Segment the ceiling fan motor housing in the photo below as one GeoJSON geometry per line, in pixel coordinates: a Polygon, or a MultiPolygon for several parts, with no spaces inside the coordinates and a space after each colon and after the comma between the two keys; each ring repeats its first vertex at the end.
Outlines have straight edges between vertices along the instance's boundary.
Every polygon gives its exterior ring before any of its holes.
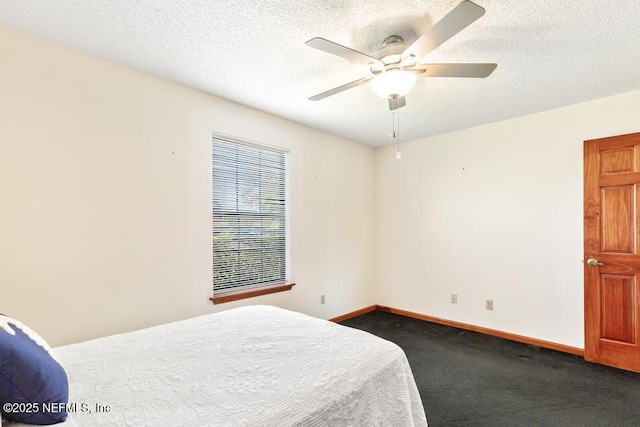
{"type": "Polygon", "coordinates": [[[377,74],[400,65],[402,53],[407,49],[408,44],[404,42],[402,37],[395,35],[391,35],[385,39],[380,50],[376,51],[373,56],[383,62],[386,67],[382,68],[377,64],[373,64],[370,66],[372,73],[377,74]],[[393,67],[387,67],[391,65],[393,67]]]}

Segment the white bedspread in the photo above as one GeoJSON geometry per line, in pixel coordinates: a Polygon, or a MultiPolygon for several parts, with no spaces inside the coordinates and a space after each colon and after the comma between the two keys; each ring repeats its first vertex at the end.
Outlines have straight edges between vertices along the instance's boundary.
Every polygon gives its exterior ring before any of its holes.
{"type": "Polygon", "coordinates": [[[76,412],[70,414],[71,421],[80,426],[275,426],[427,426],[425,413],[405,354],[397,345],[364,332],[300,314],[268,306],[244,307],[138,331],[56,348],[56,355],[67,371],[70,383],[70,402],[76,404],[76,412]],[[110,408],[110,412],[96,412],[97,405],[110,408]]]}

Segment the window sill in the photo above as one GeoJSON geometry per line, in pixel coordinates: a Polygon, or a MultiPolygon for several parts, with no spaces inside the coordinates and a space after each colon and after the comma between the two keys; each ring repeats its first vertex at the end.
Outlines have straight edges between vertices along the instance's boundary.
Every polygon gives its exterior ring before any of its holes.
{"type": "Polygon", "coordinates": [[[296,284],[292,283],[285,283],[287,284],[282,284],[262,287],[253,289],[224,293],[218,296],[214,296],[210,298],[214,305],[243,299],[285,291],[289,291],[296,284]]]}

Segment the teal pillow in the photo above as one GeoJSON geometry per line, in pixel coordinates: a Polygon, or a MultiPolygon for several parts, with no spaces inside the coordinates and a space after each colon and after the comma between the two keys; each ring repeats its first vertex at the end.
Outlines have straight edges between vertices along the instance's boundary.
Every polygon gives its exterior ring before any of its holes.
{"type": "Polygon", "coordinates": [[[68,402],[68,379],[62,366],[54,359],[50,348],[40,336],[20,322],[7,316],[0,314],[0,412],[2,416],[11,421],[42,425],[54,424],[64,421],[67,415],[65,406],[68,402]]]}

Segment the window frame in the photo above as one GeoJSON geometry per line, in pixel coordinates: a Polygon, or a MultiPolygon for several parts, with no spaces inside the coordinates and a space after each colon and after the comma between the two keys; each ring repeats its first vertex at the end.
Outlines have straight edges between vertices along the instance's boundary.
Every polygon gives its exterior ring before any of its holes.
{"type": "MultiPolygon", "coordinates": [[[[294,285],[290,279],[291,264],[290,251],[289,202],[290,202],[289,181],[290,176],[289,169],[289,150],[283,148],[255,142],[219,133],[213,132],[211,143],[212,153],[211,151],[212,179],[211,191],[212,203],[211,209],[212,217],[212,241],[213,243],[214,219],[215,214],[214,207],[214,177],[213,165],[215,156],[214,149],[215,141],[218,140],[239,145],[278,153],[283,155],[284,165],[284,243],[285,248],[284,252],[285,274],[283,282],[278,281],[274,282],[257,283],[235,286],[222,290],[215,290],[215,285],[212,280],[212,285],[213,295],[210,299],[214,304],[218,304],[273,293],[291,290],[294,285]]],[[[215,258],[215,252],[212,245],[212,269],[215,258]]],[[[252,215],[247,214],[248,217],[252,215]]]]}

